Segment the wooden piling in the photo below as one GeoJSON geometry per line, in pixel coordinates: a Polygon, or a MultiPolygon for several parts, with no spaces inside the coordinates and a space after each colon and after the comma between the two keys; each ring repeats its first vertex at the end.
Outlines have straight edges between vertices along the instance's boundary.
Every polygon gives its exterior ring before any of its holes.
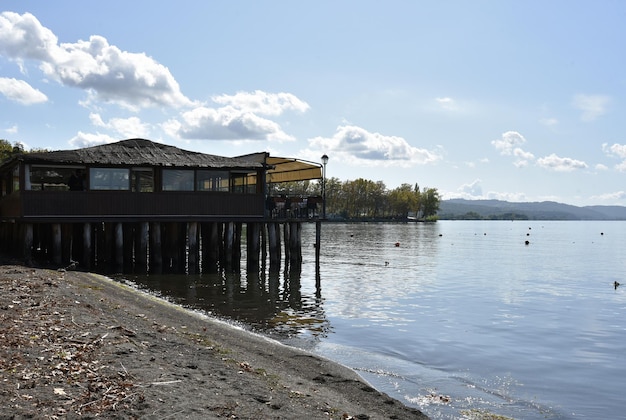
{"type": "Polygon", "coordinates": [[[124,260],[124,242],[123,227],[122,223],[114,223],[114,267],[115,271],[121,270],[123,268],[124,260]]]}
{"type": "Polygon", "coordinates": [[[30,266],[32,265],[32,260],[33,238],[33,225],[29,223],[24,224],[24,232],[23,249],[25,265],[30,266]]]}
{"type": "Polygon", "coordinates": [[[187,269],[189,274],[197,274],[199,271],[199,258],[198,235],[198,222],[189,222],[187,225],[187,232],[188,254],[188,267],[187,269]]]}
{"type": "Polygon", "coordinates": [[[224,242],[224,259],[223,263],[226,268],[232,268],[233,262],[233,252],[234,230],[234,222],[229,222],[225,224],[224,235],[223,244],[224,242]]]}
{"type": "Polygon", "coordinates": [[[92,228],[90,223],[84,223],[83,225],[82,256],[80,260],[81,265],[83,269],[90,270],[92,266],[92,228]]]}
{"type": "Polygon", "coordinates": [[[135,246],[134,253],[135,265],[135,269],[139,272],[144,272],[144,273],[148,271],[148,253],[149,231],[149,222],[138,222],[135,228],[135,246]]]}
{"type": "Polygon", "coordinates": [[[62,241],[61,224],[57,223],[52,223],[52,235],[53,263],[58,266],[61,266],[62,262],[62,241]]]}
{"type": "Polygon", "coordinates": [[[247,223],[247,264],[248,270],[258,270],[259,266],[260,244],[261,229],[259,223],[253,223],[247,223]]]}
{"type": "Polygon", "coordinates": [[[150,271],[154,273],[161,273],[163,265],[162,255],[161,222],[153,222],[150,224],[149,235],[150,240],[149,247],[150,252],[149,261],[150,271]]]}

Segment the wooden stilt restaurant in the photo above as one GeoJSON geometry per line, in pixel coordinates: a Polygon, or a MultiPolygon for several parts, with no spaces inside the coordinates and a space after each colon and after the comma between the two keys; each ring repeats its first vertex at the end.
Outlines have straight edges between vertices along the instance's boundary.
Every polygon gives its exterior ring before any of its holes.
{"type": "Polygon", "coordinates": [[[283,212],[277,211],[276,198],[268,196],[269,183],[322,178],[321,165],[296,159],[272,157],[265,152],[237,157],[225,157],[189,151],[143,139],[130,139],[114,143],[79,149],[18,154],[0,164],[1,195],[0,200],[0,245],[4,251],[22,258],[27,265],[39,260],[60,267],[74,266],[87,270],[98,268],[119,272],[175,272],[198,273],[239,267],[241,259],[241,236],[245,229],[247,265],[256,268],[268,254],[270,265],[280,264],[282,238],[286,263],[299,265],[302,259],[300,234],[302,220],[316,221],[318,251],[320,222],[311,203],[318,204],[319,197],[304,198],[309,201],[305,219],[290,208],[283,212]]]}

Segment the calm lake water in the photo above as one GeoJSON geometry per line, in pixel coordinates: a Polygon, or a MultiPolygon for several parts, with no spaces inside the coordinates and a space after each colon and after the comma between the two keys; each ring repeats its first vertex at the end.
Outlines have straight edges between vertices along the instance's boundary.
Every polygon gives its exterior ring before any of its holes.
{"type": "Polygon", "coordinates": [[[235,321],[294,346],[305,348],[355,369],[373,386],[437,419],[480,418],[481,414],[491,413],[518,419],[624,419],[626,396],[626,222],[477,221],[442,221],[432,224],[327,224],[323,225],[320,272],[316,277],[313,243],[316,229],[313,224],[303,225],[303,265],[300,273],[245,273],[195,276],[154,276],[130,278],[142,287],[181,303],[235,321]],[[614,281],[624,283],[615,289],[614,281]]]}

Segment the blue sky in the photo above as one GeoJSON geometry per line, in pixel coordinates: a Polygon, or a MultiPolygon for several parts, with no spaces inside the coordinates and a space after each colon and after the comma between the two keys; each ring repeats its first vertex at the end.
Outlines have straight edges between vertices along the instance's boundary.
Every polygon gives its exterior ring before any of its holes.
{"type": "Polygon", "coordinates": [[[623,131],[626,112],[626,1],[594,1],[347,1],[192,1],[166,2],[137,0],[97,2],[33,0],[3,0],[0,9],[0,138],[23,143],[26,148],[69,149],[140,137],[206,153],[233,156],[262,151],[314,161],[328,154],[327,176],[347,180],[362,178],[384,182],[390,189],[405,183],[437,188],[444,198],[485,198],[515,201],[556,201],[578,205],[626,205],[626,136],[623,131]]]}

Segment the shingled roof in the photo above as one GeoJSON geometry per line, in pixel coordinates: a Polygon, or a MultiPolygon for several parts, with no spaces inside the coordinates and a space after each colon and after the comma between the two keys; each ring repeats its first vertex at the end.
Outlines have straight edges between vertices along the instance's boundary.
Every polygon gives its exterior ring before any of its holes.
{"type": "Polygon", "coordinates": [[[118,142],[79,149],[30,153],[19,155],[17,159],[30,163],[102,165],[163,166],[179,167],[221,168],[250,169],[263,168],[264,163],[237,158],[231,158],[184,150],[176,147],[154,142],[149,140],[136,138],[124,140],[118,142]]]}

